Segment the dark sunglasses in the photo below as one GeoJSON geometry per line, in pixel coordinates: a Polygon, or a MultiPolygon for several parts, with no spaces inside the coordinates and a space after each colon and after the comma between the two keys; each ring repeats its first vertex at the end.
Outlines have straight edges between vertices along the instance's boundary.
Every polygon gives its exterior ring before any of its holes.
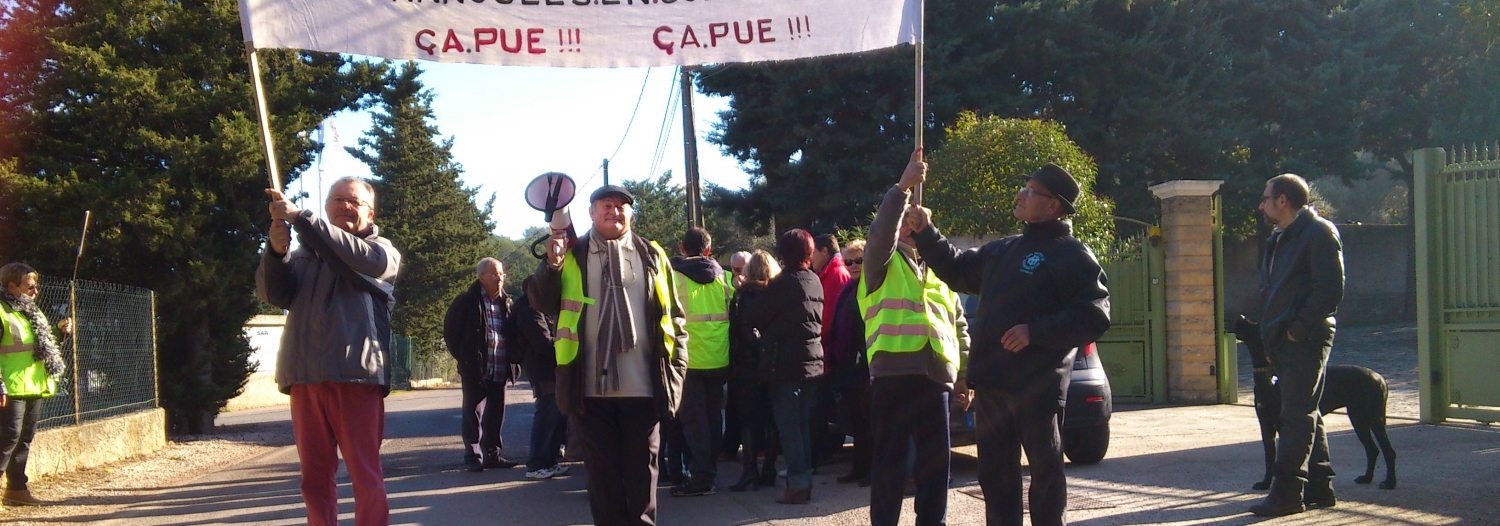
{"type": "Polygon", "coordinates": [[[853,258],[846,260],[846,263],[849,264],[862,265],[863,261],[863,257],[859,258],[853,258]]]}

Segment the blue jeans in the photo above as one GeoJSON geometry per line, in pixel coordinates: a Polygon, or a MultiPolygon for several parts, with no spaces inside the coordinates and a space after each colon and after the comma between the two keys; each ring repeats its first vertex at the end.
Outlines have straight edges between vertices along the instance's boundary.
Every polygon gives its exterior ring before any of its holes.
{"type": "Polygon", "coordinates": [[[948,482],[951,470],[948,401],[948,388],[922,374],[875,378],[871,387],[871,404],[874,444],[873,458],[884,460],[873,463],[871,471],[871,524],[875,526],[896,525],[899,519],[905,480],[908,474],[907,460],[911,444],[915,443],[915,456],[911,471],[917,489],[914,505],[918,525],[943,525],[946,519],[948,482]]]}
{"type": "Polygon", "coordinates": [[[567,429],[567,421],[561,414],[557,406],[555,393],[536,396],[535,403],[535,411],[530,439],[531,455],[526,464],[528,472],[551,467],[558,464],[561,444],[565,441],[567,429]]]}
{"type": "Polygon", "coordinates": [[[817,381],[812,379],[772,382],[772,402],[774,419],[778,429],[787,466],[787,487],[789,491],[810,488],[812,481],[812,443],[810,434],[810,422],[817,399],[817,381]]]}
{"type": "Polygon", "coordinates": [[[4,470],[10,490],[27,490],[29,479],[26,473],[30,447],[35,435],[42,399],[38,398],[10,398],[5,406],[0,406],[0,469],[4,470]]]}

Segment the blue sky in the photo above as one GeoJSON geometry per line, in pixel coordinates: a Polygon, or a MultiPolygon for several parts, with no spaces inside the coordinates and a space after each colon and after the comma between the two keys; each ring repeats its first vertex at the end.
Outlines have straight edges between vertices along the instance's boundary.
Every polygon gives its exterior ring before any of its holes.
{"type": "MultiPolygon", "coordinates": [[[[526,228],[542,224],[542,215],[524,204],[520,192],[534,176],[557,170],[575,178],[584,196],[603,183],[600,162],[614,154],[610,166],[611,181],[638,180],[670,170],[677,185],[683,182],[683,148],[680,110],[665,124],[668,131],[662,156],[654,173],[650,172],[666,115],[671,88],[677,84],[676,68],[599,69],[531,68],[421,62],[423,83],[434,93],[433,107],[440,136],[453,138],[453,158],[463,166],[463,185],[479,188],[480,204],[492,194],[496,196],[494,219],[497,234],[517,238],[526,228]]],[[[323,158],[299,178],[290,179],[292,191],[307,191],[316,202],[322,202],[322,187],[342,175],[370,176],[369,169],[342,148],[355,145],[371,125],[371,112],[345,112],[330,119],[339,134],[337,143],[327,134],[323,158]],[[318,184],[320,163],[322,185],[318,184]]],[[[706,139],[729,101],[694,93],[695,124],[702,181],[732,188],[745,188],[750,175],[706,139]]],[[[587,229],[587,214],[577,199],[572,214],[587,229]]]]}

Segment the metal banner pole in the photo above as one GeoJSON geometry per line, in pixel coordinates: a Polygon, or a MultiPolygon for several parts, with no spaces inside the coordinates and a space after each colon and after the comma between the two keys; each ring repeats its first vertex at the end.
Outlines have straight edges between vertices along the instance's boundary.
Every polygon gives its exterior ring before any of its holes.
{"type": "MultiPolygon", "coordinates": [[[[919,150],[924,148],[925,115],[924,68],[925,28],[925,0],[917,0],[919,5],[919,13],[917,24],[917,40],[915,44],[915,113],[914,126],[915,148],[919,150]]],[[[914,196],[914,203],[920,206],[922,202],[924,190],[924,184],[918,184],[914,196]]]]}
{"type": "Polygon", "coordinates": [[[69,310],[70,314],[70,328],[72,332],[71,344],[72,352],[73,394],[75,425],[81,424],[81,400],[82,390],[80,384],[78,343],[80,327],[77,307],[76,290],[77,277],[86,238],[88,226],[91,218],[91,211],[86,210],[83,226],[75,262],[75,266],[70,284],[69,310]]]}
{"type": "Polygon", "coordinates": [[[282,190],[282,185],[275,159],[274,149],[266,100],[261,78],[257,51],[253,42],[247,40],[245,43],[249,64],[251,80],[265,149],[267,166],[272,189],[282,190]]]}

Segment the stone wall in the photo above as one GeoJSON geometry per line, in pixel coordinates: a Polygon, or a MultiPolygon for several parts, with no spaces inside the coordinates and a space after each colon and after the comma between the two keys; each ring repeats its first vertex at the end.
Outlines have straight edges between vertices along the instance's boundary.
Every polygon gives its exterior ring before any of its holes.
{"type": "Polygon", "coordinates": [[[73,426],[43,430],[37,433],[31,445],[26,474],[32,478],[96,467],[120,460],[157,451],[166,446],[165,411],[157,408],[73,426]]]}
{"type": "MultiPolygon", "coordinates": [[[[1340,326],[1358,326],[1415,322],[1415,275],[1410,270],[1414,248],[1414,231],[1410,225],[1338,225],[1343,243],[1346,279],[1345,294],[1337,315],[1340,326]]],[[[1225,275],[1226,315],[1243,313],[1252,318],[1258,318],[1259,272],[1258,268],[1262,238],[1240,240],[1225,238],[1225,275]]]]}

